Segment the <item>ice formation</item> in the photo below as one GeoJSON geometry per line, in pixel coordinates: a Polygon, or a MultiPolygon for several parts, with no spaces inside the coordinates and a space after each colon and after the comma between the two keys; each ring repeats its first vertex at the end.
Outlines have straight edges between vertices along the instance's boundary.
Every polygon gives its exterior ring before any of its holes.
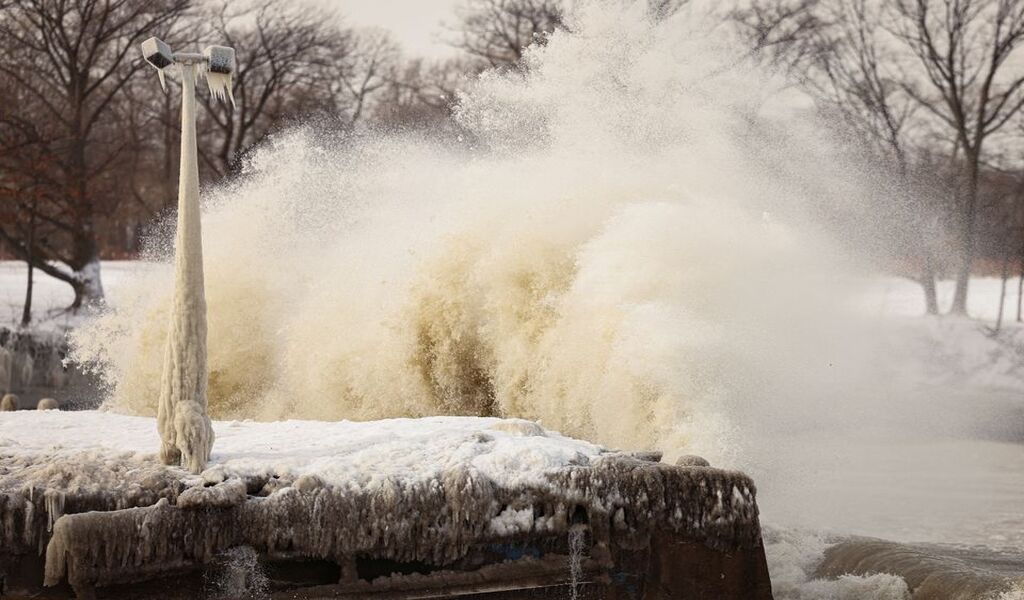
{"type": "Polygon", "coordinates": [[[232,75],[229,73],[223,73],[207,71],[206,77],[210,93],[213,98],[220,101],[229,100],[233,108],[235,105],[235,100],[233,96],[232,83],[232,75]]]}
{"type": "Polygon", "coordinates": [[[157,414],[157,422],[161,437],[160,455],[165,464],[181,464],[194,473],[202,471],[208,461],[215,437],[207,413],[207,331],[203,263],[195,121],[195,80],[198,68],[193,65],[180,65],[183,79],[181,157],[177,230],[175,248],[175,273],[173,298],[166,338],[157,414]]]}
{"type": "Polygon", "coordinates": [[[45,381],[47,386],[54,389],[59,389],[64,388],[67,384],[68,379],[67,368],[64,363],[58,348],[50,348],[49,359],[46,364],[45,375],[45,381]]]}
{"type": "Polygon", "coordinates": [[[13,375],[13,356],[11,352],[4,344],[0,344],[0,392],[9,393],[11,390],[13,375]]]}
{"type": "Polygon", "coordinates": [[[54,410],[59,409],[59,403],[55,399],[51,398],[42,398],[37,404],[37,410],[54,410]]]}
{"type": "Polygon", "coordinates": [[[18,408],[18,397],[12,393],[8,393],[4,395],[0,401],[0,411],[16,411],[18,408]]]}
{"type": "Polygon", "coordinates": [[[29,347],[26,347],[24,352],[19,354],[18,376],[22,391],[32,386],[35,369],[35,361],[29,347]]]}
{"type": "Polygon", "coordinates": [[[434,418],[363,423],[339,422],[215,423],[219,441],[212,465],[198,477],[158,463],[149,452],[154,440],[151,419],[87,412],[21,412],[0,421],[0,536],[9,552],[45,552],[47,584],[68,580],[78,588],[153,576],[209,562],[225,550],[245,546],[262,553],[286,553],[342,563],[358,554],[444,566],[462,558],[472,545],[527,534],[568,536],[572,527],[585,524],[593,542],[588,560],[607,561],[608,539],[635,547],[661,528],[720,550],[761,547],[753,483],[741,474],[706,468],[682,468],[641,460],[537,428],[523,435],[524,427],[489,418],[434,418]],[[62,445],[51,445],[58,431],[62,445]],[[509,514],[519,525],[508,528],[509,514]]]}

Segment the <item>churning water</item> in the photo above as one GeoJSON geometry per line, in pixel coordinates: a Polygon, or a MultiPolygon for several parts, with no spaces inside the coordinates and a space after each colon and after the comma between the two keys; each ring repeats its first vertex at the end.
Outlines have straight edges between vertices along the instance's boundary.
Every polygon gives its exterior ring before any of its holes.
{"type": "MultiPolygon", "coordinates": [[[[331,139],[306,128],[278,136],[253,155],[243,178],[210,194],[203,220],[209,325],[210,408],[213,418],[363,419],[441,414],[504,415],[538,420],[549,428],[614,446],[702,454],[717,465],[748,468],[759,481],[767,519],[818,504],[812,491],[800,497],[803,456],[819,452],[793,440],[807,440],[831,450],[880,423],[915,423],[916,419],[878,419],[927,413],[925,398],[899,404],[899,377],[878,378],[871,327],[844,313],[846,272],[855,267],[825,225],[837,214],[856,214],[865,191],[855,169],[844,167],[826,130],[795,113],[775,92],[784,83],[760,69],[722,21],[693,6],[658,22],[639,4],[611,2],[579,5],[569,28],[527,54],[527,73],[489,73],[468,85],[457,109],[455,130],[436,135],[367,133],[331,139]]],[[[170,269],[155,268],[122,291],[119,308],[76,334],[77,357],[101,363],[112,388],[111,409],[154,415],[173,277],[170,269]]],[[[839,597],[796,585],[781,597],[839,597]]],[[[779,544],[772,568],[785,569],[785,557],[779,544]]],[[[857,582],[889,590],[893,580],[857,582]]],[[[168,256],[157,239],[154,256],[168,256]]]]}

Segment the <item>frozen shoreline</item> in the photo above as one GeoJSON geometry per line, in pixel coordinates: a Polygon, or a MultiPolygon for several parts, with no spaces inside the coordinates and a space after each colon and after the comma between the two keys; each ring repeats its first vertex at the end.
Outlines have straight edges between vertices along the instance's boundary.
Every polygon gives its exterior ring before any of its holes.
{"type": "MultiPolygon", "coordinates": [[[[615,572],[635,563],[617,552],[648,552],[659,561],[679,543],[693,551],[684,559],[694,570],[679,578],[759,591],[743,597],[767,597],[768,582],[753,484],[744,474],[700,466],[672,466],[655,462],[661,455],[631,455],[560,436],[524,420],[453,417],[353,422],[214,423],[219,439],[209,468],[198,476],[157,463],[152,450],[157,441],[154,420],[102,412],[25,411],[0,415],[0,534],[5,543],[0,566],[13,573],[45,547],[45,585],[69,582],[77,594],[91,594],[93,588],[177,576],[191,577],[235,548],[246,548],[270,559],[322,559],[354,575],[361,559],[423,564],[479,579],[486,576],[480,564],[514,567],[519,556],[493,556],[494,548],[514,542],[538,548],[523,560],[558,560],[557,547],[576,526],[585,528],[588,548],[582,562],[588,570],[615,572]],[[702,566],[724,560],[759,577],[723,576],[702,566]]],[[[334,582],[338,592],[380,588],[374,579],[362,577],[334,582]]],[[[425,585],[426,580],[395,575],[380,585],[425,585]]],[[[28,580],[26,590],[38,589],[40,581],[28,580]]]]}

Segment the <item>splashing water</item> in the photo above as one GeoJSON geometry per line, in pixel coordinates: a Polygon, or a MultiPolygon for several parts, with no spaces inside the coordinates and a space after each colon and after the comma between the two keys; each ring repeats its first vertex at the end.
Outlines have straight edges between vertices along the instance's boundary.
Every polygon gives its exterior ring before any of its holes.
{"type": "MultiPolygon", "coordinates": [[[[789,183],[766,166],[785,152],[770,137],[751,134],[762,79],[725,49],[712,47],[697,18],[686,12],[654,25],[641,5],[623,8],[582,7],[572,35],[560,33],[528,55],[530,75],[488,73],[472,85],[458,107],[463,143],[451,145],[423,138],[367,135],[337,144],[303,130],[279,137],[254,156],[243,180],[217,193],[204,218],[209,323],[210,411],[215,418],[367,419],[401,415],[496,414],[538,419],[549,427],[617,446],[697,450],[715,460],[735,449],[723,405],[742,388],[755,389],[781,362],[772,342],[783,326],[794,335],[817,326],[806,292],[827,251],[793,226],[802,201],[789,183]]],[[[109,405],[131,413],[152,414],[171,275],[159,268],[140,279],[117,311],[76,335],[77,358],[101,362],[114,390],[109,405]]]]}
{"type": "Polygon", "coordinates": [[[585,528],[577,526],[570,528],[568,533],[570,592],[571,600],[577,600],[579,593],[579,586],[582,576],[582,567],[583,553],[585,549],[586,535],[585,528]]]}
{"type": "Polygon", "coordinates": [[[259,562],[259,555],[254,549],[248,546],[241,546],[226,551],[221,557],[222,567],[215,578],[211,580],[212,593],[211,597],[218,599],[229,600],[249,599],[254,600],[264,600],[270,597],[270,581],[259,562]]]}

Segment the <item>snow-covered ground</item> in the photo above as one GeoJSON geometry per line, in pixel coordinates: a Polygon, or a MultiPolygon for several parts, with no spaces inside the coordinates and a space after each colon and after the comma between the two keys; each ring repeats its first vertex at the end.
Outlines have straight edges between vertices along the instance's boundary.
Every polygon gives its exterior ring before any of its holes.
{"type": "MultiPolygon", "coordinates": [[[[854,300],[857,305],[866,314],[886,316],[919,316],[924,314],[925,306],[920,286],[911,280],[897,277],[880,277],[862,282],[863,293],[854,300]]],[[[73,301],[73,293],[68,285],[37,270],[35,274],[34,311],[36,319],[43,322],[52,321],[58,324],[68,321],[69,317],[61,312],[73,301]]],[[[25,295],[26,269],[22,261],[0,261],[0,326],[20,322],[25,295]]],[[[969,311],[973,318],[994,322],[997,313],[1001,280],[994,277],[975,277],[970,284],[969,311]]],[[[138,273],[161,267],[146,261],[103,261],[102,276],[108,303],[116,307],[119,298],[120,284],[138,273]]],[[[1007,286],[1004,318],[1010,322],[1016,318],[1017,292],[1017,280],[1011,279],[1007,286]]],[[[955,282],[947,280],[938,282],[939,305],[944,312],[951,305],[955,282]]]]}
{"type": "MultiPolygon", "coordinates": [[[[905,278],[891,277],[880,277],[863,282],[863,294],[856,300],[859,306],[865,313],[882,316],[919,316],[925,313],[925,304],[921,286],[915,282],[905,278]]],[[[968,301],[968,312],[974,318],[987,321],[995,321],[998,313],[1001,287],[1001,279],[994,277],[976,277],[971,279],[968,301]]],[[[1007,285],[1003,315],[1005,320],[1012,321],[1016,320],[1017,300],[1017,279],[1010,279],[1007,285]]],[[[937,295],[941,312],[946,312],[951,306],[955,288],[955,281],[944,280],[937,283],[937,295]]]]}
{"type": "MultiPolygon", "coordinates": [[[[34,276],[33,299],[33,319],[36,327],[44,329],[65,329],[75,325],[77,319],[65,311],[74,299],[73,291],[69,285],[36,269],[34,276]]],[[[11,327],[20,323],[25,299],[25,291],[27,280],[27,270],[24,262],[18,261],[0,261],[0,326],[11,327]]],[[[108,303],[115,306],[119,296],[120,284],[142,270],[154,268],[152,264],[139,261],[104,261],[101,267],[102,279],[108,303]]]]}
{"type": "MultiPolygon", "coordinates": [[[[603,451],[598,446],[549,432],[528,421],[467,417],[435,417],[418,419],[395,419],[362,423],[348,422],[281,421],[268,423],[246,422],[214,422],[216,441],[209,471],[222,478],[272,476],[293,480],[309,474],[343,490],[372,485],[383,478],[403,484],[440,478],[447,470],[468,468],[506,488],[542,483],[545,473],[563,466],[585,464],[603,451]]],[[[102,485],[85,470],[96,460],[154,459],[160,442],[154,419],[97,411],[22,411],[0,414],[0,454],[10,457],[83,462],[82,485],[102,485]]]]}

